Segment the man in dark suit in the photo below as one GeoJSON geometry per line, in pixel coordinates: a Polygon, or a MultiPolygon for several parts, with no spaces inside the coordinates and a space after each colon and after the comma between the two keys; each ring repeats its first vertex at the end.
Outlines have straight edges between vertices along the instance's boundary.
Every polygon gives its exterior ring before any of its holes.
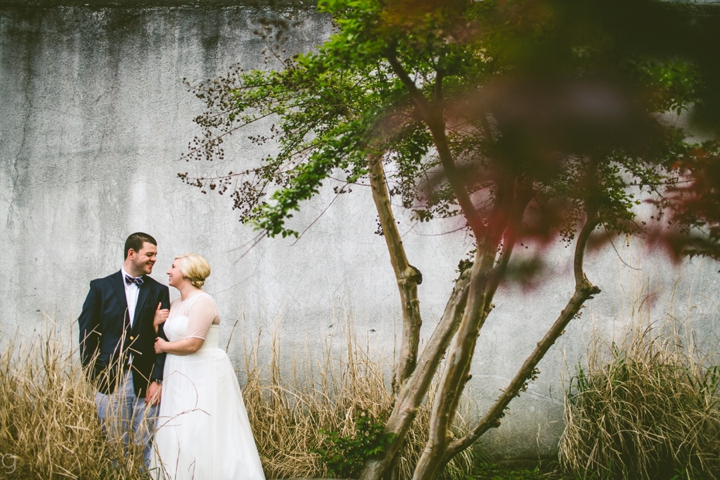
{"type": "MultiPolygon", "coordinates": [[[[154,348],[156,333],[153,325],[155,316],[163,319],[167,317],[169,305],[169,288],[149,277],[157,257],[157,242],[148,234],[137,232],[127,238],[124,249],[125,259],[121,270],[109,276],[91,281],[89,291],[79,318],[81,360],[89,379],[97,386],[96,404],[100,418],[110,439],[129,441],[131,430],[136,443],[144,445],[146,461],[149,457],[152,425],[160,399],[165,354],[155,355],[154,348]]],[[[161,325],[158,334],[164,336],[161,325]]]]}

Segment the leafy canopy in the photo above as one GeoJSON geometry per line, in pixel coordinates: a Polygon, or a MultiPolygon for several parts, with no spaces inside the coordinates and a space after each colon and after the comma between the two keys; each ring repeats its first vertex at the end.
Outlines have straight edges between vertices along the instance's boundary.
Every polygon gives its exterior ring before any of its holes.
{"type": "Polygon", "coordinates": [[[633,53],[603,23],[595,2],[527,1],[321,0],[317,8],[331,16],[337,31],[317,50],[284,61],[282,70],[246,72],[234,67],[226,76],[199,85],[194,92],[207,103],[207,111],[195,120],[204,128],[185,158],[192,159],[223,159],[223,139],[241,127],[266,119],[273,122],[267,134],[250,138],[259,144],[276,143],[278,152],[263,159],[258,166],[224,176],[195,178],[180,173],[182,180],[206,191],[230,192],[242,222],[251,222],[270,236],[298,236],[298,232],[287,226],[287,220],[328,181],[341,179],[338,195],[367,176],[368,156],[381,156],[390,167],[386,169],[391,190],[419,221],[463,214],[451,184],[454,176],[472,199],[482,228],[491,226],[502,182],[512,179],[522,185],[530,202],[517,236],[547,239],[553,230],[570,239],[588,204],[592,204],[606,230],[622,232],[637,231],[634,210],[643,191],[657,194],[675,178],[667,172],[678,159],[695,159],[706,150],[685,143],[682,131],[663,124],[654,113],[669,110],[682,111],[694,98],[699,78],[692,63],[676,59],[656,59],[633,53]],[[451,172],[439,159],[437,136],[427,118],[439,118],[454,162],[451,172]]]}

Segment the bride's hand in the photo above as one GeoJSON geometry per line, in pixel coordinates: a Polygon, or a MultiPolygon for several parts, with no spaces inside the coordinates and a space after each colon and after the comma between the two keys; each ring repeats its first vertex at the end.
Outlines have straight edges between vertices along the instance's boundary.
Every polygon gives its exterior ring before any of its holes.
{"type": "Polygon", "coordinates": [[[159,326],[167,320],[169,313],[169,309],[161,309],[161,304],[159,302],[155,312],[153,324],[156,332],[157,332],[159,326]]]}
{"type": "Polygon", "coordinates": [[[156,338],[154,345],[154,349],[156,354],[160,354],[164,352],[163,348],[168,342],[161,338],[156,338]]]}

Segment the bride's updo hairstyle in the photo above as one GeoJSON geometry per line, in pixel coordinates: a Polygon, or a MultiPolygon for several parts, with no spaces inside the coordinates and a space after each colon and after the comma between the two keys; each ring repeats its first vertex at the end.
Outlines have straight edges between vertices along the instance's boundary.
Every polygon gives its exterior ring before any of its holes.
{"type": "Polygon", "coordinates": [[[199,255],[194,253],[187,253],[174,258],[178,262],[178,266],[184,277],[188,278],[192,285],[198,288],[202,287],[206,278],[211,274],[211,269],[206,260],[199,255]]]}

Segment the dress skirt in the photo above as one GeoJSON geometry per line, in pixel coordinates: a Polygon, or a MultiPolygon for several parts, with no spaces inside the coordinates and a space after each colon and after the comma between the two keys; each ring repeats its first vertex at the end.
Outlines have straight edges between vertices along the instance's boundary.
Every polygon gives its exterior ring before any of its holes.
{"type": "Polygon", "coordinates": [[[160,410],[155,433],[153,455],[150,466],[152,477],[164,480],[183,480],[187,479],[208,480],[264,480],[264,474],[235,372],[225,351],[217,347],[217,326],[212,326],[203,347],[193,354],[184,356],[167,354],[165,363],[160,410]]]}

